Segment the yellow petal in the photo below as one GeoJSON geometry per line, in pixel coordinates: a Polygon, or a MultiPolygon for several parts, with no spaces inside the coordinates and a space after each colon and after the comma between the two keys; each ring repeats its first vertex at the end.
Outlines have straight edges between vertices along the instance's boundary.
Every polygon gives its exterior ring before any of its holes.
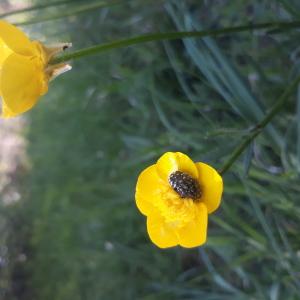
{"type": "Polygon", "coordinates": [[[6,59],[12,52],[1,39],[0,37],[0,70],[3,63],[6,59]]]}
{"type": "Polygon", "coordinates": [[[196,165],[198,169],[199,176],[198,180],[202,191],[202,195],[200,201],[206,205],[209,214],[216,210],[219,207],[221,200],[223,189],[223,182],[222,178],[215,169],[208,165],[200,162],[199,161],[196,165]]]}
{"type": "Polygon", "coordinates": [[[10,109],[9,109],[4,101],[2,101],[2,115],[0,116],[7,118],[15,116],[13,115],[15,114],[11,112],[10,109]]]}
{"type": "Polygon", "coordinates": [[[0,89],[4,107],[5,109],[2,114],[3,117],[10,117],[18,115],[28,110],[34,106],[38,100],[39,97],[47,91],[47,81],[40,65],[36,61],[26,57],[15,54],[11,54],[5,61],[3,64],[0,75],[0,89]]]}
{"type": "Polygon", "coordinates": [[[207,210],[206,206],[202,203],[197,206],[198,209],[197,212],[195,219],[192,220],[183,227],[176,230],[176,232],[178,236],[179,241],[179,245],[183,247],[190,248],[199,246],[205,243],[207,234],[207,227],[208,217],[207,210]]]}
{"type": "Polygon", "coordinates": [[[167,248],[172,247],[178,245],[178,242],[176,234],[175,234],[174,230],[165,223],[163,218],[158,214],[153,214],[147,217],[147,230],[150,238],[152,242],[156,245],[161,248],[167,248]]]}
{"type": "Polygon", "coordinates": [[[197,177],[198,179],[198,172],[197,167],[196,167],[194,162],[186,155],[180,152],[168,152],[161,156],[157,162],[156,167],[157,165],[157,171],[159,175],[164,181],[168,181],[170,174],[178,170],[187,173],[196,179],[197,177]]]}
{"type": "Polygon", "coordinates": [[[152,203],[160,196],[159,190],[160,190],[161,179],[159,178],[157,174],[155,165],[151,165],[151,166],[147,168],[139,175],[136,187],[136,195],[135,193],[136,205],[143,215],[148,215],[152,212],[154,208],[152,203]]]}
{"type": "Polygon", "coordinates": [[[14,52],[23,55],[31,55],[33,50],[32,47],[33,47],[31,42],[25,34],[20,30],[16,27],[3,20],[0,20],[0,38],[2,41],[9,48],[14,52]]]}

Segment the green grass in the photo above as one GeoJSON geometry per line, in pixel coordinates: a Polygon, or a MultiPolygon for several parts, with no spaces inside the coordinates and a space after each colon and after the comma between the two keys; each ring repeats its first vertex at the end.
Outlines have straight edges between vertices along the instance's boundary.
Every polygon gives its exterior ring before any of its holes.
{"type": "MultiPolygon", "coordinates": [[[[74,62],[72,70],[52,82],[48,93],[29,115],[30,124],[27,130],[28,150],[31,166],[23,181],[23,200],[11,213],[21,218],[21,226],[6,226],[26,247],[27,260],[21,266],[17,263],[13,270],[26,274],[18,282],[26,287],[20,299],[56,300],[133,299],[250,299],[300,299],[299,223],[300,219],[299,192],[299,97],[294,93],[285,107],[224,177],[225,188],[222,206],[209,220],[209,231],[207,244],[199,249],[188,250],[179,248],[162,250],[151,244],[147,236],[144,217],[139,214],[134,204],[134,188],[139,172],[158,158],[164,151],[175,150],[187,153],[196,161],[205,161],[219,169],[247,131],[260,119],[299,72],[298,30],[272,34],[242,33],[223,37],[152,43],[114,51],[74,62]]],[[[297,4],[289,1],[200,1],[190,0],[151,5],[137,1],[59,20],[28,27],[36,37],[49,37],[50,41],[72,41],[75,49],[149,32],[183,30],[239,25],[248,21],[261,22],[297,19],[297,4]]]]}

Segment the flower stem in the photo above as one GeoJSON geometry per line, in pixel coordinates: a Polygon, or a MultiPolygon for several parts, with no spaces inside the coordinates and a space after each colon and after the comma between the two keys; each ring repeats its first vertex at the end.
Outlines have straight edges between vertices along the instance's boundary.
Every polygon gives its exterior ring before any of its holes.
{"type": "Polygon", "coordinates": [[[300,75],[289,86],[278,99],[275,104],[262,120],[255,126],[243,140],[235,149],[229,158],[224,164],[222,168],[218,171],[222,175],[227,171],[228,171],[233,164],[239,157],[241,154],[247,147],[261,132],[281,109],[285,105],[286,101],[291,94],[297,87],[300,81],[300,75]]]}
{"type": "Polygon", "coordinates": [[[174,32],[161,33],[147,34],[127,39],[118,40],[108,43],[98,45],[76,51],[62,55],[53,59],[51,63],[55,64],[63,62],[97,54],[102,52],[107,51],[118,48],[122,48],[147,42],[178,39],[184,38],[199,37],[214,36],[218,36],[231,33],[242,32],[254,30],[260,30],[267,29],[273,32],[295,28],[300,26],[300,21],[296,21],[292,22],[276,22],[262,23],[243,25],[239,26],[213,30],[194,31],[174,32]]]}
{"type": "MultiPolygon", "coordinates": [[[[194,31],[174,32],[160,33],[148,34],[126,39],[119,40],[108,43],[98,45],[76,51],[56,57],[50,61],[51,64],[56,64],[93,55],[118,48],[122,48],[147,42],[176,39],[196,37],[217,36],[232,33],[249,31],[250,30],[260,30],[267,29],[273,32],[300,27],[300,21],[296,21],[292,22],[275,22],[252,24],[213,30],[194,31]]],[[[297,86],[300,80],[300,75],[286,90],[277,101],[273,107],[269,112],[249,133],[237,147],[229,158],[225,163],[219,172],[222,176],[232,165],[236,161],[240,155],[255,138],[259,135],[263,128],[267,126],[267,125],[282,107],[287,99],[297,86]]]]}

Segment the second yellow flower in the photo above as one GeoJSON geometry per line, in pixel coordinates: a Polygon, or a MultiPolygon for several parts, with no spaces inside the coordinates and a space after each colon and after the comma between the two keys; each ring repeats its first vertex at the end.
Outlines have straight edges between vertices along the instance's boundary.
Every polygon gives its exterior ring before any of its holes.
{"type": "Polygon", "coordinates": [[[32,41],[19,29],[5,21],[0,20],[0,95],[2,99],[2,117],[11,117],[19,115],[32,108],[37,102],[40,96],[44,95],[48,89],[48,83],[50,79],[65,71],[70,69],[70,65],[62,64],[52,66],[48,64],[53,55],[63,50],[63,46],[48,48],[38,41],[32,41]]]}

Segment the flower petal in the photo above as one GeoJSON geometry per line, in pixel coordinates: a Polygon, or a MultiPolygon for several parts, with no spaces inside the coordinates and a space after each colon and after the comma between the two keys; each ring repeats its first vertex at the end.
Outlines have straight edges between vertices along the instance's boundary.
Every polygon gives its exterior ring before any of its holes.
{"type": "Polygon", "coordinates": [[[2,114],[1,116],[6,118],[13,117],[14,115],[7,106],[5,102],[3,100],[2,103],[2,114]]]}
{"type": "Polygon", "coordinates": [[[179,241],[179,245],[183,247],[190,248],[199,246],[205,243],[207,234],[207,227],[208,217],[207,210],[206,206],[202,203],[201,203],[197,206],[198,210],[197,208],[196,218],[190,222],[185,226],[176,230],[176,232],[178,236],[179,241]]]}
{"type": "Polygon", "coordinates": [[[47,83],[44,72],[36,62],[36,60],[32,60],[26,57],[13,53],[7,58],[3,64],[0,75],[0,92],[3,102],[3,107],[7,107],[2,113],[2,117],[10,117],[18,115],[28,110],[34,106],[38,100],[39,97],[47,91],[47,83]]]}
{"type": "Polygon", "coordinates": [[[0,70],[3,63],[6,59],[12,52],[1,39],[0,37],[0,70]]]}
{"type": "Polygon", "coordinates": [[[136,187],[135,200],[136,198],[136,204],[141,213],[145,215],[149,215],[153,210],[154,208],[152,203],[158,198],[160,194],[159,192],[161,181],[157,174],[155,165],[151,165],[151,166],[147,168],[139,175],[136,187]]]}
{"type": "Polygon", "coordinates": [[[20,30],[16,27],[3,20],[0,20],[0,38],[6,45],[9,48],[14,52],[23,55],[31,55],[33,50],[32,48],[32,44],[28,37],[20,30]]]}
{"type": "Polygon", "coordinates": [[[152,242],[156,245],[161,248],[167,248],[172,247],[178,245],[178,242],[177,237],[173,229],[170,227],[165,223],[163,218],[158,214],[153,214],[147,217],[147,230],[150,238],[152,242]]]}
{"type": "Polygon", "coordinates": [[[198,169],[199,176],[198,180],[202,190],[201,202],[199,203],[204,203],[207,207],[208,212],[209,214],[216,210],[219,207],[221,200],[223,189],[223,182],[222,178],[215,169],[208,165],[204,163],[198,162],[196,165],[198,169]]]}
{"type": "Polygon", "coordinates": [[[193,177],[198,179],[198,172],[197,167],[196,167],[194,162],[186,155],[180,152],[167,152],[158,159],[156,166],[157,164],[157,171],[159,175],[164,181],[168,181],[170,174],[178,170],[187,173],[193,177]]]}

